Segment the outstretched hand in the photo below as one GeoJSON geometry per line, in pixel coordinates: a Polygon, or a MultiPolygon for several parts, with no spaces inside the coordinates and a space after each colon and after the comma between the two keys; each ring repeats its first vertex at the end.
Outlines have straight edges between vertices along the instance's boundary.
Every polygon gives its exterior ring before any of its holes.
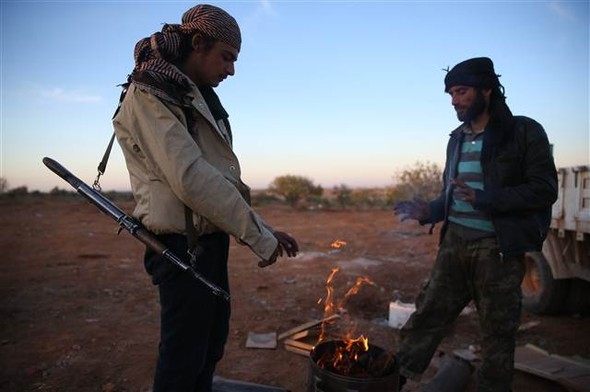
{"type": "Polygon", "coordinates": [[[468,185],[462,180],[455,179],[450,182],[455,186],[455,196],[460,200],[473,204],[476,200],[476,195],[475,190],[468,185]]]}
{"type": "Polygon", "coordinates": [[[395,204],[393,208],[394,214],[399,216],[402,222],[409,219],[414,219],[419,221],[428,219],[430,214],[429,209],[428,203],[423,200],[419,198],[415,198],[410,201],[408,200],[399,202],[395,204]]]}
{"type": "Polygon", "coordinates": [[[271,256],[268,260],[263,260],[259,261],[258,266],[262,268],[270,265],[276,262],[277,258],[282,257],[284,253],[289,257],[295,257],[299,250],[298,245],[295,239],[290,235],[283,232],[277,231],[273,233],[278,242],[277,247],[271,256]]]}

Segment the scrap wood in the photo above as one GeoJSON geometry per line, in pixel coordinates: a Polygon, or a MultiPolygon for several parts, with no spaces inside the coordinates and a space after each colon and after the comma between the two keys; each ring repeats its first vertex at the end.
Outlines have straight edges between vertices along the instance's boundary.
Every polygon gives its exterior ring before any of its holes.
{"type": "Polygon", "coordinates": [[[306,350],[309,353],[315,346],[315,344],[312,344],[308,342],[297,340],[291,339],[287,339],[284,341],[284,345],[298,348],[302,350],[306,350]]]}
{"type": "Polygon", "coordinates": [[[317,331],[312,331],[311,329],[307,329],[300,332],[298,332],[292,335],[287,339],[285,340],[299,340],[307,337],[313,335],[318,336],[318,335],[317,331]]]}
{"type": "Polygon", "coordinates": [[[328,317],[322,319],[314,320],[308,322],[300,325],[280,334],[277,339],[281,340],[284,339],[299,332],[306,330],[326,322],[334,320],[340,318],[341,315],[335,314],[328,317]]]}
{"type": "Polygon", "coordinates": [[[311,344],[311,343],[299,340],[291,339],[284,339],[284,346],[287,351],[290,351],[303,356],[309,356],[310,351],[314,348],[315,344],[311,344]]]}
{"type": "Polygon", "coordinates": [[[294,334],[289,338],[285,338],[284,343],[285,349],[300,354],[305,355],[309,355],[309,353],[315,346],[319,337],[319,331],[308,329],[294,334]]]}
{"type": "Polygon", "coordinates": [[[568,388],[581,392],[590,392],[590,366],[583,362],[570,357],[566,357],[550,354],[546,351],[534,345],[528,344],[516,348],[515,355],[515,368],[522,371],[556,382],[568,388]]]}
{"type": "Polygon", "coordinates": [[[303,349],[288,345],[285,345],[285,349],[288,351],[293,352],[300,355],[305,356],[309,356],[309,351],[303,349]]]}
{"type": "Polygon", "coordinates": [[[325,318],[310,321],[293,328],[279,335],[278,340],[284,340],[284,346],[286,350],[304,356],[309,356],[310,351],[315,347],[319,334],[318,326],[325,322],[329,322],[340,318],[340,315],[335,314],[325,318]]]}

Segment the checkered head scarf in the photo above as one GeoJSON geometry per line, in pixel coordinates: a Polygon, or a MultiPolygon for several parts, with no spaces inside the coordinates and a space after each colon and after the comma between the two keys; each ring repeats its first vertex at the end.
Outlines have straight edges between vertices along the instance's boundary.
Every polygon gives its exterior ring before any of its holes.
{"type": "Polygon", "coordinates": [[[157,32],[148,37],[142,39],[136,44],[134,53],[135,65],[132,76],[135,82],[145,79],[145,73],[161,81],[165,79],[188,89],[188,84],[185,79],[172,65],[182,54],[182,38],[186,35],[193,35],[198,33],[225,43],[233,47],[239,51],[241,46],[241,35],[239,27],[235,19],[225,11],[215,6],[204,4],[200,4],[188,10],[182,15],[182,24],[165,24],[161,32],[157,32]]]}
{"type": "Polygon", "coordinates": [[[225,11],[217,7],[209,5],[197,5],[184,13],[182,19],[182,23],[179,27],[181,30],[189,33],[200,32],[205,35],[226,43],[239,51],[241,47],[241,35],[239,27],[235,19],[225,11]]]}

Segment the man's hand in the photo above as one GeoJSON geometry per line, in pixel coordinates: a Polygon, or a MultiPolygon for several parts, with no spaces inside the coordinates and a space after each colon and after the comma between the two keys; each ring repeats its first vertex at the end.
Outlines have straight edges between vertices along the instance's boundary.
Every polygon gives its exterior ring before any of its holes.
{"type": "Polygon", "coordinates": [[[412,201],[402,201],[395,204],[393,208],[394,214],[399,216],[402,222],[408,219],[414,219],[419,221],[428,219],[430,215],[428,203],[423,200],[415,197],[412,201]]]}
{"type": "Polygon", "coordinates": [[[278,257],[282,257],[284,252],[289,257],[295,257],[299,250],[298,245],[295,239],[287,233],[277,231],[273,233],[278,242],[277,247],[271,256],[268,260],[261,260],[258,264],[259,267],[265,267],[275,263],[278,257]]]}
{"type": "Polygon", "coordinates": [[[455,185],[454,196],[459,200],[467,202],[473,204],[476,200],[476,194],[474,189],[470,187],[463,181],[458,179],[451,180],[451,184],[455,185]]]}

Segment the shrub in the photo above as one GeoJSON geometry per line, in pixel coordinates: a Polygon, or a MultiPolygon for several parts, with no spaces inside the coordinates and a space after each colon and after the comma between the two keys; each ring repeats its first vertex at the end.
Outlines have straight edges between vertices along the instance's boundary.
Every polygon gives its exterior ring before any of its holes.
{"type": "Polygon", "coordinates": [[[263,191],[259,191],[257,192],[252,192],[251,199],[251,204],[254,206],[259,206],[273,204],[277,203],[282,201],[276,196],[268,193],[269,192],[263,191]]]}
{"type": "Polygon", "coordinates": [[[440,192],[442,188],[442,171],[437,164],[428,162],[425,163],[417,162],[412,166],[404,169],[396,175],[396,184],[388,190],[387,195],[388,203],[404,200],[412,199],[417,197],[428,201],[434,199],[440,192]]]}
{"type": "Polygon", "coordinates": [[[290,206],[296,206],[299,201],[308,199],[310,197],[321,197],[323,193],[323,189],[319,184],[318,186],[314,185],[313,181],[303,176],[289,175],[283,175],[285,176],[280,176],[274,179],[269,188],[269,192],[277,195],[283,198],[290,206]]]}
{"type": "Polygon", "coordinates": [[[351,204],[357,208],[366,209],[379,209],[383,208],[387,206],[387,200],[382,189],[359,189],[352,192],[351,197],[351,204]]]}
{"type": "Polygon", "coordinates": [[[20,197],[28,195],[28,188],[25,186],[19,186],[21,187],[13,188],[6,192],[6,195],[10,197],[20,197]]]}
{"type": "Polygon", "coordinates": [[[344,184],[339,185],[333,188],[334,194],[337,202],[342,209],[346,209],[348,207],[352,204],[352,190],[344,184]]]}
{"type": "Polygon", "coordinates": [[[0,178],[0,194],[3,194],[8,191],[9,187],[8,184],[8,182],[5,178],[1,177],[0,178]]]}

